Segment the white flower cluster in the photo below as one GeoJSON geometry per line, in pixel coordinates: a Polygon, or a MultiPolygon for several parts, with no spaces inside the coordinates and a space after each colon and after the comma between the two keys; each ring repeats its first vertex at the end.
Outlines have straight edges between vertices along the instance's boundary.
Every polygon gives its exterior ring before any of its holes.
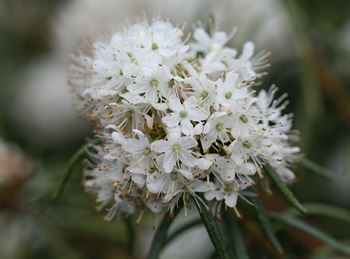
{"type": "Polygon", "coordinates": [[[77,105],[89,119],[96,124],[97,135],[103,142],[91,150],[85,173],[85,188],[95,195],[102,208],[109,208],[108,218],[113,217],[117,211],[131,213],[148,207],[153,212],[160,212],[164,207],[171,209],[181,198],[186,206],[190,197],[194,197],[196,202],[201,202],[203,197],[208,201],[224,202],[228,207],[234,207],[243,190],[254,184],[254,174],[262,175],[262,166],[266,163],[273,167],[287,182],[295,177],[289,167],[297,159],[298,147],[290,146],[294,136],[291,130],[291,116],[280,113],[285,107],[284,96],[274,101],[275,87],[267,92],[263,90],[257,94],[254,90],[255,80],[262,75],[261,70],[267,66],[265,53],[254,55],[254,43],[246,42],[240,55],[236,49],[225,46],[232,36],[222,32],[207,33],[201,26],[195,29],[191,40],[183,41],[183,30],[166,21],[157,20],[151,23],[143,22],[134,24],[126,30],[115,34],[106,42],[95,42],[88,55],[79,55],[75,59],[70,80],[79,99],[77,105]]]}

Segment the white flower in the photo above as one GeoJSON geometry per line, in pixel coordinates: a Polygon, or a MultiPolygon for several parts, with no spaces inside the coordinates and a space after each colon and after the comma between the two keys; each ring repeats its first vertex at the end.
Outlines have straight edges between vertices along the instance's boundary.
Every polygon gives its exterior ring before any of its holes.
{"type": "Polygon", "coordinates": [[[224,200],[225,204],[229,207],[235,207],[236,205],[239,192],[239,190],[236,184],[234,183],[227,183],[223,184],[219,183],[214,184],[211,189],[205,193],[205,198],[210,201],[211,200],[215,199],[219,201],[224,200]]]}
{"type": "Polygon", "coordinates": [[[202,27],[194,30],[194,39],[185,44],[182,30],[167,22],[157,20],[151,23],[145,22],[135,23],[123,31],[115,33],[108,42],[96,41],[90,54],[76,57],[71,79],[77,99],[77,105],[88,119],[95,124],[96,136],[103,141],[88,151],[90,159],[86,163],[84,184],[87,191],[94,195],[102,208],[107,208],[109,212],[106,218],[111,219],[118,211],[130,214],[147,207],[155,214],[166,208],[171,211],[181,198],[186,208],[191,197],[197,202],[203,202],[197,193],[204,193],[204,202],[223,204],[232,208],[236,206],[238,197],[243,195],[242,190],[254,184],[256,173],[263,173],[261,169],[264,164],[270,164],[285,182],[294,180],[294,174],[289,168],[298,160],[299,148],[292,145],[297,139],[292,130],[292,116],[282,114],[286,104],[284,95],[275,99],[276,88],[271,88],[269,92],[262,90],[256,96],[254,79],[260,75],[258,71],[265,66],[265,54],[254,56],[254,43],[248,42],[244,45],[242,54],[238,57],[236,49],[225,46],[232,36],[222,32],[213,32],[210,36],[202,27]]]}
{"type": "Polygon", "coordinates": [[[229,128],[233,127],[233,122],[232,118],[229,117],[226,112],[216,112],[218,113],[213,113],[206,123],[203,130],[203,137],[201,138],[201,142],[203,146],[204,149],[208,149],[211,145],[214,142],[218,139],[223,143],[230,141],[230,139],[228,135],[226,130],[229,128]]]}
{"type": "Polygon", "coordinates": [[[169,99],[169,107],[173,112],[166,115],[162,120],[168,127],[173,128],[180,125],[181,131],[186,135],[193,135],[193,125],[191,121],[199,122],[207,118],[209,114],[208,112],[199,106],[196,97],[192,96],[186,99],[182,105],[177,96],[173,95],[169,99]]]}
{"type": "Polygon", "coordinates": [[[191,167],[196,166],[197,160],[193,155],[193,151],[190,149],[197,146],[197,142],[193,138],[188,136],[184,137],[179,137],[170,135],[167,140],[157,140],[151,144],[151,149],[155,152],[163,154],[162,161],[162,165],[166,173],[171,173],[174,167],[177,163],[181,162],[191,167]]]}
{"type": "Polygon", "coordinates": [[[217,94],[216,99],[217,103],[225,107],[230,107],[232,110],[241,108],[240,107],[240,100],[247,98],[250,94],[247,87],[241,87],[240,83],[236,80],[238,80],[238,74],[234,72],[229,72],[226,76],[225,80],[221,79],[222,78],[218,79],[216,83],[218,88],[217,90],[217,94]]]}
{"type": "Polygon", "coordinates": [[[134,94],[144,94],[144,97],[147,101],[156,103],[159,99],[160,95],[161,96],[167,97],[167,93],[169,92],[169,82],[172,78],[169,69],[165,68],[166,67],[158,66],[149,76],[137,78],[134,82],[127,87],[130,92],[134,94]]]}
{"type": "Polygon", "coordinates": [[[212,37],[202,28],[196,28],[193,36],[196,41],[196,42],[191,45],[193,49],[197,52],[202,52],[207,53],[205,52],[211,51],[216,52],[221,50],[225,46],[232,36],[227,35],[225,32],[214,32],[212,37]]]}

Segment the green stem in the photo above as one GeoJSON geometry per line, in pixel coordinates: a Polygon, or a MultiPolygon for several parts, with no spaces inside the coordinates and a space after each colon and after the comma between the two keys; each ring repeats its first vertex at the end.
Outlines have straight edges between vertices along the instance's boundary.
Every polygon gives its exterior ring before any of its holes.
{"type": "Polygon", "coordinates": [[[203,223],[214,246],[217,253],[218,258],[223,259],[230,259],[229,255],[228,254],[222,234],[221,234],[215,219],[214,218],[211,213],[205,205],[200,201],[196,203],[196,204],[203,223]]]}
{"type": "Polygon", "coordinates": [[[320,166],[314,162],[310,160],[306,159],[303,159],[300,163],[300,165],[311,172],[323,177],[330,180],[334,180],[335,176],[335,174],[329,170],[320,166]]]}
{"type": "Polygon", "coordinates": [[[307,213],[307,211],[305,207],[301,204],[291,191],[286,184],[277,173],[271,166],[266,164],[264,167],[267,174],[271,180],[275,185],[277,188],[284,196],[296,209],[302,213],[307,213]]]}
{"type": "Polygon", "coordinates": [[[58,201],[61,196],[62,195],[67,184],[74,170],[74,169],[78,162],[79,162],[84,158],[86,153],[86,149],[89,145],[93,144],[93,145],[101,143],[99,139],[93,139],[91,142],[84,145],[76,152],[70,160],[65,174],[64,175],[57,189],[52,198],[53,203],[54,202],[58,201]]]}
{"type": "Polygon", "coordinates": [[[236,258],[243,259],[249,259],[249,258],[245,245],[241,230],[239,225],[233,217],[227,213],[225,215],[225,220],[227,224],[227,230],[229,234],[229,238],[230,242],[229,247],[233,246],[234,250],[234,254],[236,258]]]}
{"type": "Polygon", "coordinates": [[[175,207],[173,211],[173,215],[166,214],[158,227],[156,231],[153,239],[148,257],[148,259],[158,259],[160,255],[161,251],[165,244],[167,240],[167,234],[172,222],[181,209],[180,205],[179,207],[175,207]]]}
{"type": "Polygon", "coordinates": [[[128,251],[131,256],[133,254],[134,246],[135,233],[134,228],[132,223],[132,219],[131,216],[128,217],[124,219],[127,232],[128,246],[128,251]]]}

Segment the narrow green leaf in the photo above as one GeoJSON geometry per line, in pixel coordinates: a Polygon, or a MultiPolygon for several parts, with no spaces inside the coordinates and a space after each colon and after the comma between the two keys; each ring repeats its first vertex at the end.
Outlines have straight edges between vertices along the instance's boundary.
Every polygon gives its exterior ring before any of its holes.
{"type": "Polygon", "coordinates": [[[313,226],[293,216],[284,214],[273,214],[269,216],[274,220],[280,223],[301,231],[327,244],[334,249],[345,254],[350,255],[350,246],[347,245],[339,242],[332,237],[319,230],[313,226]]]}
{"type": "Polygon", "coordinates": [[[235,257],[241,259],[249,259],[248,252],[247,254],[246,248],[242,234],[239,224],[235,221],[237,220],[227,213],[226,213],[225,217],[227,225],[227,229],[229,233],[229,238],[230,242],[229,247],[231,247],[233,243],[235,257]]]}
{"type": "Polygon", "coordinates": [[[206,206],[201,201],[197,202],[196,203],[197,207],[203,223],[214,246],[217,253],[217,258],[224,259],[230,259],[230,258],[227,251],[223,237],[213,216],[206,206]]]}
{"type": "Polygon", "coordinates": [[[133,217],[129,216],[128,217],[124,219],[125,224],[127,232],[128,247],[128,251],[130,255],[132,255],[134,250],[135,232],[134,227],[132,222],[132,218],[133,217]]]}
{"type": "Polygon", "coordinates": [[[165,244],[164,243],[164,247],[170,243],[179,236],[188,230],[192,228],[196,227],[200,225],[202,225],[202,223],[201,219],[195,219],[181,226],[177,229],[172,232],[168,237],[165,244]]]}
{"type": "Polygon", "coordinates": [[[280,177],[271,166],[267,165],[264,166],[266,172],[271,180],[275,185],[277,188],[292,205],[298,210],[303,213],[307,213],[307,211],[305,207],[299,202],[292,192],[288,187],[282,180],[280,177]]]}
{"type": "Polygon", "coordinates": [[[211,14],[208,16],[207,31],[210,36],[214,36],[212,35],[214,34],[216,29],[215,18],[213,14],[211,14]]]}
{"type": "MultiPolygon", "coordinates": [[[[304,207],[308,210],[308,214],[313,215],[317,215],[329,217],[342,221],[349,223],[350,223],[350,211],[345,209],[330,205],[313,203],[307,203],[309,204],[304,204],[304,207]]],[[[290,215],[295,215],[297,211],[293,210],[288,210],[286,213],[290,215]]]]}
{"type": "Polygon", "coordinates": [[[148,259],[158,259],[160,255],[161,251],[164,246],[164,245],[167,240],[167,234],[172,222],[181,209],[180,205],[179,207],[175,207],[173,211],[173,215],[166,214],[162,220],[155,233],[151,246],[149,254],[148,259]]]}
{"type": "Polygon", "coordinates": [[[90,142],[84,145],[73,155],[68,164],[67,169],[61,180],[59,185],[57,189],[52,198],[53,203],[54,202],[58,201],[64,191],[65,187],[73,172],[76,165],[85,157],[86,149],[89,145],[93,144],[97,144],[100,143],[100,139],[95,139],[90,142]]]}
{"type": "Polygon", "coordinates": [[[323,177],[330,180],[334,180],[335,176],[335,174],[331,171],[327,169],[320,166],[314,162],[307,159],[303,159],[300,163],[301,166],[311,172],[323,177]]]}
{"type": "Polygon", "coordinates": [[[282,247],[279,241],[275,235],[274,230],[271,224],[269,217],[267,213],[258,199],[254,197],[251,197],[250,200],[254,205],[255,210],[258,223],[262,231],[270,242],[274,248],[279,254],[283,254],[284,252],[282,247]]]}

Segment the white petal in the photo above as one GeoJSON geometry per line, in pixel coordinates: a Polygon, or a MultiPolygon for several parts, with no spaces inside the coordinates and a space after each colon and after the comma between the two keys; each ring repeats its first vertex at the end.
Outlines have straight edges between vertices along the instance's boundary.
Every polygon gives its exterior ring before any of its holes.
{"type": "Polygon", "coordinates": [[[153,117],[150,116],[146,114],[145,117],[147,126],[149,129],[153,129],[153,117]]]}
{"type": "Polygon", "coordinates": [[[171,173],[173,169],[176,164],[177,159],[176,154],[175,152],[171,151],[166,153],[165,153],[163,162],[163,166],[166,173],[171,173]]]}
{"type": "Polygon", "coordinates": [[[197,144],[196,140],[191,137],[182,137],[180,143],[181,147],[185,149],[193,148],[193,147],[197,146],[197,144]]]}
{"type": "Polygon", "coordinates": [[[173,95],[169,97],[169,107],[172,111],[177,112],[181,112],[179,111],[183,110],[183,107],[178,97],[174,95],[173,95]]]}
{"type": "Polygon", "coordinates": [[[117,132],[113,132],[112,134],[112,138],[115,144],[116,143],[122,145],[123,145],[124,142],[125,144],[125,139],[123,135],[121,133],[117,132]]]}
{"type": "Polygon", "coordinates": [[[182,151],[178,154],[179,160],[185,164],[186,165],[190,167],[194,167],[197,163],[197,159],[194,157],[193,156],[189,151],[185,150],[182,151]]]}
{"type": "Polygon", "coordinates": [[[225,203],[227,206],[232,208],[236,206],[237,201],[237,197],[238,197],[237,193],[231,193],[227,195],[224,195],[225,201],[225,203]]]}
{"type": "Polygon", "coordinates": [[[124,150],[125,150],[130,153],[135,153],[133,154],[141,153],[145,147],[144,146],[141,141],[140,141],[136,139],[127,139],[123,145],[124,150]]]}
{"type": "Polygon", "coordinates": [[[197,165],[200,169],[205,170],[210,169],[208,168],[212,165],[212,161],[208,160],[204,158],[201,158],[197,160],[197,165]]]}
{"type": "Polygon", "coordinates": [[[147,180],[146,184],[148,189],[151,193],[157,194],[161,192],[161,189],[163,185],[165,178],[158,172],[153,172],[147,179],[147,180]]]}
{"type": "Polygon", "coordinates": [[[189,180],[193,180],[194,179],[192,173],[190,171],[181,169],[181,170],[178,171],[185,177],[185,178],[189,180]]]}
{"type": "Polygon", "coordinates": [[[151,145],[151,149],[156,152],[161,153],[165,152],[171,149],[171,145],[168,141],[164,140],[156,140],[158,141],[154,141],[151,145]]]}
{"type": "Polygon", "coordinates": [[[163,116],[162,120],[167,126],[168,127],[172,128],[177,126],[179,123],[181,119],[180,118],[179,114],[177,113],[169,113],[171,114],[167,114],[164,118],[163,116]]]}
{"type": "Polygon", "coordinates": [[[248,60],[253,56],[254,52],[254,43],[252,42],[246,42],[244,45],[242,55],[241,53],[240,59],[244,60],[248,60]]]}
{"type": "Polygon", "coordinates": [[[187,136],[193,135],[193,126],[190,120],[186,118],[181,120],[181,131],[187,136]]]}
{"type": "Polygon", "coordinates": [[[193,132],[194,135],[198,135],[202,134],[203,130],[203,124],[201,123],[199,123],[194,127],[193,132]]]}
{"type": "Polygon", "coordinates": [[[193,121],[198,121],[205,120],[207,117],[208,119],[209,113],[205,110],[204,109],[197,107],[199,108],[191,108],[187,110],[188,112],[188,117],[193,121]]]}
{"type": "Polygon", "coordinates": [[[244,161],[242,151],[242,144],[238,141],[236,140],[232,143],[231,148],[231,157],[237,165],[242,165],[244,161]]]}

